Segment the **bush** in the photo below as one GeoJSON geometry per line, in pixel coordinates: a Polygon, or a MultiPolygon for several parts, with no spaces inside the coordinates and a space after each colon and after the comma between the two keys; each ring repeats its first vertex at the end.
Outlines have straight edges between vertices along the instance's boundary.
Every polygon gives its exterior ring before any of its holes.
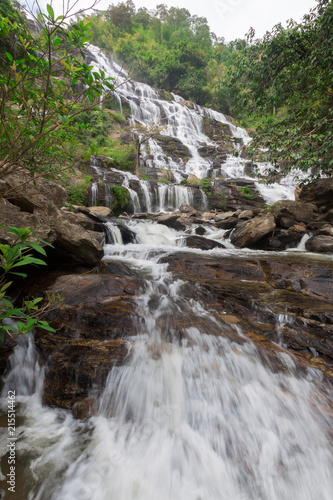
{"type": "MultiPolygon", "coordinates": [[[[22,266],[37,265],[46,265],[44,261],[33,256],[32,250],[46,256],[45,250],[39,243],[41,242],[51,247],[51,245],[37,238],[32,241],[29,239],[32,235],[32,230],[29,228],[24,229],[7,226],[0,226],[0,228],[6,228],[17,237],[14,245],[0,244],[0,341],[3,341],[5,334],[10,334],[16,331],[18,334],[27,333],[35,327],[39,327],[48,331],[55,332],[46,321],[40,319],[45,307],[40,310],[38,305],[44,298],[38,297],[32,300],[25,301],[22,307],[15,307],[10,299],[6,295],[9,287],[14,281],[7,281],[7,275],[10,274],[23,278],[27,278],[27,274],[21,271],[22,266]],[[3,320],[9,318],[16,320],[16,327],[3,324],[3,320]],[[19,267],[20,271],[16,271],[19,267]]],[[[54,301],[59,296],[49,297],[49,300],[54,301]]]]}
{"type": "Polygon", "coordinates": [[[91,176],[85,175],[84,177],[84,181],[80,183],[71,186],[67,188],[68,196],[68,202],[73,205],[79,205],[84,206],[89,204],[89,198],[91,182],[93,180],[91,176]]]}

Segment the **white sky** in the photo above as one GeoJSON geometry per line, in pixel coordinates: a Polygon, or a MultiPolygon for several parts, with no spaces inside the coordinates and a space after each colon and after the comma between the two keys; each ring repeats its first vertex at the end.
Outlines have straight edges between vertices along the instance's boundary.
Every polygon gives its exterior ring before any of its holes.
{"type": "MultiPolygon", "coordinates": [[[[183,7],[189,10],[191,14],[206,17],[211,30],[219,37],[223,37],[228,41],[238,38],[243,38],[251,26],[256,30],[256,38],[262,37],[268,29],[269,32],[273,26],[280,22],[284,24],[288,19],[292,18],[297,21],[300,21],[304,14],[308,13],[310,9],[316,5],[316,0],[163,0],[134,0],[136,7],[145,7],[148,9],[154,9],[157,5],[162,3],[168,6],[183,7]]],[[[97,7],[98,9],[103,10],[112,4],[117,4],[119,0],[114,1],[106,0],[101,0],[97,7]]],[[[91,5],[92,0],[79,0],[77,6],[81,8],[91,5]]],[[[62,0],[53,0],[53,6],[62,6],[62,0]]],[[[47,4],[46,0],[41,0],[41,4],[47,4]]],[[[27,3],[31,3],[33,0],[28,0],[27,3]]]]}

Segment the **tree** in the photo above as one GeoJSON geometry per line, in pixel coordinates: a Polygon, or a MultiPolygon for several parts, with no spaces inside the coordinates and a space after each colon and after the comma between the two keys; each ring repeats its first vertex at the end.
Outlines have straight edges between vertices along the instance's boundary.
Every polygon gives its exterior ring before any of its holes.
{"type": "Polygon", "coordinates": [[[237,111],[252,113],[259,117],[265,117],[257,128],[257,134],[250,146],[251,153],[276,165],[277,172],[286,171],[295,168],[310,172],[314,176],[318,176],[322,172],[329,175],[333,175],[333,1],[320,0],[316,8],[303,18],[300,24],[290,20],[286,29],[278,25],[261,40],[254,40],[253,30],[249,37],[250,44],[239,54],[235,69],[232,73],[230,87],[237,96],[237,111]]]}
{"type": "Polygon", "coordinates": [[[152,123],[147,126],[140,123],[137,123],[131,127],[130,130],[131,139],[134,143],[136,151],[135,174],[140,178],[140,170],[139,172],[140,162],[141,148],[143,144],[147,143],[150,139],[161,133],[165,128],[165,126],[162,126],[155,123],[152,123]]]}
{"type": "Polygon", "coordinates": [[[56,16],[51,5],[46,5],[47,13],[38,12],[38,33],[28,30],[26,23],[21,21],[12,21],[0,15],[0,39],[9,45],[9,49],[1,55],[0,64],[1,68],[0,79],[0,179],[24,167],[28,168],[33,176],[37,173],[51,174],[53,166],[58,164],[61,159],[65,159],[70,149],[71,128],[74,117],[83,111],[97,106],[106,95],[114,90],[111,78],[107,78],[102,70],[93,71],[93,66],[86,63],[84,50],[90,41],[90,25],[83,20],[71,21],[77,0],[73,5],[68,5],[62,16],[56,16]]]}

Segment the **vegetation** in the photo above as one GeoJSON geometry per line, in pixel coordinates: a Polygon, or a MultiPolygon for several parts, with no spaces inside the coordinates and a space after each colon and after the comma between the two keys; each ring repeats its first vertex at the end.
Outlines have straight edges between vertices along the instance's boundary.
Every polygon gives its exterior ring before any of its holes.
{"type": "Polygon", "coordinates": [[[251,189],[247,186],[246,186],[238,189],[239,192],[246,198],[250,200],[254,200],[255,198],[255,196],[252,192],[251,194],[251,189]]]}
{"type": "Polygon", "coordinates": [[[127,189],[125,187],[116,185],[111,185],[110,188],[111,192],[113,196],[112,205],[112,210],[117,214],[124,210],[127,206],[129,201],[129,193],[127,189]]]}
{"type": "MultiPolygon", "coordinates": [[[[7,227],[8,231],[15,235],[14,245],[0,244],[0,341],[2,341],[6,333],[10,335],[14,332],[18,334],[26,333],[30,331],[35,327],[54,332],[54,329],[49,326],[47,322],[40,319],[44,309],[60,297],[49,297],[49,303],[40,310],[38,304],[44,299],[41,297],[24,301],[22,307],[15,307],[11,299],[7,296],[8,290],[13,282],[7,279],[8,274],[14,275],[23,278],[27,277],[26,273],[22,272],[21,268],[27,266],[45,265],[44,261],[35,257],[31,251],[34,251],[46,257],[46,253],[40,243],[50,246],[52,246],[42,240],[33,237],[34,241],[31,241],[32,233],[31,228],[24,229],[12,227],[7,227]],[[8,318],[15,320],[16,327],[3,321],[8,318]]],[[[1,229],[7,226],[0,226],[1,229]]]]}
{"type": "Polygon", "coordinates": [[[200,182],[200,186],[205,193],[210,196],[212,194],[211,190],[212,186],[212,182],[207,178],[202,178],[200,182]]]}
{"type": "Polygon", "coordinates": [[[145,8],[140,8],[136,11],[135,4],[130,0],[112,5],[104,12],[97,12],[86,18],[91,23],[92,37],[93,42],[104,50],[114,55],[127,64],[135,78],[148,83],[158,88],[179,93],[186,98],[203,105],[213,105],[218,108],[223,108],[227,112],[226,98],[220,87],[220,81],[227,68],[232,62],[236,45],[225,46],[223,39],[218,39],[210,30],[206,18],[191,15],[187,9],[167,6],[162,4],[158,5],[155,10],[149,11],[145,8]]]}
{"type": "Polygon", "coordinates": [[[238,55],[233,69],[230,73],[229,93],[234,95],[233,105],[236,112],[243,114],[248,113],[255,117],[257,134],[250,146],[250,152],[261,159],[270,161],[276,168],[278,172],[286,172],[293,168],[309,171],[315,176],[319,176],[321,172],[332,175],[333,171],[333,38],[333,1],[319,0],[317,6],[298,24],[291,20],[286,28],[277,25],[260,40],[254,40],[254,31],[249,32],[249,43],[238,55]],[[267,148],[263,153],[262,148],[267,148]]]}
{"type": "Polygon", "coordinates": [[[84,49],[89,41],[90,25],[84,20],[78,20],[73,23],[69,22],[72,12],[69,3],[63,16],[56,17],[52,8],[48,3],[46,13],[39,13],[38,20],[40,28],[37,34],[29,30],[23,15],[18,16],[16,21],[0,15],[0,38],[2,46],[6,48],[0,55],[0,179],[24,167],[29,169],[32,176],[42,173],[50,176],[55,169],[59,169],[59,164],[73,157],[72,139],[73,119],[85,110],[93,109],[105,95],[105,89],[114,90],[111,79],[106,77],[103,71],[96,71],[84,61],[84,49]]]}

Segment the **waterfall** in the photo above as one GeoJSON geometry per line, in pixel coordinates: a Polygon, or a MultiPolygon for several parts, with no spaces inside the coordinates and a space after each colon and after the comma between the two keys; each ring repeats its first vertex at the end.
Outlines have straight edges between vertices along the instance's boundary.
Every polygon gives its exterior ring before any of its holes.
{"type": "Polygon", "coordinates": [[[91,206],[95,206],[97,205],[98,189],[98,182],[93,182],[91,185],[91,189],[90,193],[91,197],[91,206]]]}
{"type": "Polygon", "coordinates": [[[299,374],[296,359],[280,348],[279,355],[285,368],[282,372],[271,369],[259,347],[247,340],[238,325],[223,323],[219,315],[204,309],[202,303],[194,299],[188,300],[185,282],[174,277],[161,258],[176,250],[182,252],[183,236],[173,229],[155,223],[130,220],[127,227],[136,235],[136,242],[124,245],[118,225],[107,224],[114,243],[105,245],[105,261],[124,263],[140,275],[144,283],[142,293],[135,298],[138,321],[130,339],[130,354],[123,365],[111,369],[100,397],[98,414],[86,421],[78,422],[66,411],[43,407],[36,397],[41,391],[37,386],[42,377],[33,343],[21,353],[21,345],[17,346],[3,392],[2,409],[6,410],[6,391],[15,388],[24,394],[17,412],[19,436],[16,459],[25,465],[24,479],[29,488],[22,487],[21,500],[157,500],[288,500],[329,500],[333,497],[331,432],[332,418],[326,408],[330,387],[326,385],[326,394],[322,393],[319,370],[308,369],[306,376],[299,374]]]}
{"type": "MultiPolygon", "coordinates": [[[[107,75],[116,78],[116,84],[123,80],[127,80],[115,91],[116,99],[129,107],[131,111],[130,123],[138,122],[144,125],[149,125],[153,123],[160,124],[164,127],[159,134],[181,142],[182,152],[179,157],[173,156],[161,147],[153,137],[149,140],[144,158],[147,167],[154,169],[171,171],[174,180],[178,184],[190,174],[195,174],[198,178],[223,176],[227,179],[245,178],[255,182],[256,188],[267,203],[271,204],[280,199],[294,199],[294,189],[305,176],[303,172],[295,172],[286,176],[278,183],[266,185],[257,181],[255,168],[251,168],[250,162],[237,156],[241,144],[246,145],[251,139],[246,130],[233,124],[230,118],[217,111],[194,104],[189,105],[181,96],[171,93],[171,100],[162,99],[157,91],[148,85],[143,83],[128,80],[128,74],[116,63],[108,58],[96,47],[92,47],[90,55],[96,68],[101,68],[107,75]],[[235,141],[235,149],[236,156],[227,153],[227,160],[221,160],[220,164],[214,160],[214,156],[203,157],[198,150],[204,146],[217,147],[219,143],[207,136],[204,132],[204,122],[207,118],[211,122],[222,124],[235,141]]],[[[156,207],[153,207],[150,188],[138,179],[144,198],[144,207],[139,206],[134,194],[130,191],[131,202],[134,212],[145,210],[150,212],[155,210],[159,207],[164,210],[166,205],[159,200],[156,207]]],[[[260,176],[265,177],[265,171],[274,168],[269,164],[259,164],[255,166],[259,171],[260,176]]],[[[171,203],[174,208],[179,208],[171,203]]]]}

